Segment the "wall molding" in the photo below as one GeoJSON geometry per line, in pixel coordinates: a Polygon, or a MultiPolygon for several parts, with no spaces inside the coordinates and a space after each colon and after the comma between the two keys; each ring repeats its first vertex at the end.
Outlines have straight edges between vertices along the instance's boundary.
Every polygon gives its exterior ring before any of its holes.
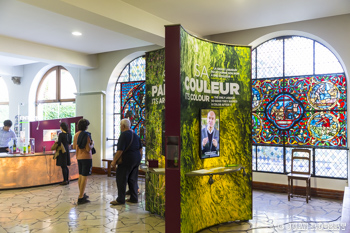
{"type": "Polygon", "coordinates": [[[102,175],[103,174],[107,175],[107,168],[99,167],[92,167],[92,173],[98,174],[102,175]]]}
{"type": "MultiPolygon", "coordinates": [[[[286,200],[288,197],[287,198],[288,189],[288,185],[279,184],[262,182],[252,182],[252,188],[256,190],[260,190],[265,191],[280,193],[286,193],[286,200]]],[[[311,197],[317,197],[326,198],[330,199],[343,200],[344,191],[325,189],[315,188],[311,188],[311,197]]],[[[294,190],[297,195],[305,195],[306,191],[306,187],[300,186],[295,186],[294,184],[294,190]]]]}
{"type": "MultiPolygon", "coordinates": [[[[286,195],[286,201],[287,199],[288,185],[279,184],[262,182],[252,182],[252,188],[255,190],[259,190],[278,193],[285,193],[286,195]]],[[[315,188],[311,188],[311,197],[317,197],[326,198],[330,199],[343,200],[344,192],[344,191],[325,189],[315,188]]],[[[92,168],[92,173],[99,174],[107,175],[107,168],[95,167],[92,168]]],[[[304,195],[306,192],[305,186],[296,186],[294,185],[295,194],[298,195],[304,195]]],[[[143,177],[146,174],[142,171],[139,171],[139,176],[143,177]]]]}
{"type": "Polygon", "coordinates": [[[106,95],[106,92],[101,90],[101,91],[86,92],[82,92],[74,93],[76,96],[91,95],[99,95],[103,94],[101,95],[106,95]]]}

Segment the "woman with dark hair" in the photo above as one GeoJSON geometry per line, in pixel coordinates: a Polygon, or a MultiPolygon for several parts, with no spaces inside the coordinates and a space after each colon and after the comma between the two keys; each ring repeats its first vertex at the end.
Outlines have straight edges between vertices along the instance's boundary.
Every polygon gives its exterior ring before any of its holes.
{"type": "Polygon", "coordinates": [[[69,170],[68,166],[72,165],[71,164],[70,157],[70,153],[69,149],[70,149],[69,145],[71,145],[72,141],[72,137],[70,133],[69,132],[68,124],[65,122],[61,122],[60,127],[61,133],[59,134],[57,143],[59,148],[60,147],[62,143],[66,151],[63,154],[61,150],[59,152],[59,156],[57,157],[56,164],[57,166],[61,166],[62,170],[63,178],[63,182],[59,184],[61,185],[65,185],[69,184],[69,170]]]}
{"type": "Polygon", "coordinates": [[[74,137],[73,147],[76,151],[76,157],[78,162],[79,176],[78,181],[79,191],[78,204],[89,203],[88,197],[85,193],[85,190],[87,182],[87,176],[91,175],[92,165],[92,148],[94,147],[94,143],[89,132],[86,131],[90,123],[87,119],[80,119],[78,122],[78,131],[74,137]]]}

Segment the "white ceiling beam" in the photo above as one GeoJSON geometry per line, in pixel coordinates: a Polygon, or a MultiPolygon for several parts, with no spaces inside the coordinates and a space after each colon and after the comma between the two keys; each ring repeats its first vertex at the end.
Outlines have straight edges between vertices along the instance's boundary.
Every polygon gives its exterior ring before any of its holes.
{"type": "Polygon", "coordinates": [[[64,64],[68,64],[72,66],[82,67],[89,68],[96,68],[98,65],[96,55],[88,55],[86,54],[58,48],[54,47],[31,42],[13,38],[2,36],[0,34],[0,50],[2,54],[10,54],[15,57],[42,62],[52,63],[53,62],[58,62],[64,64]]]}

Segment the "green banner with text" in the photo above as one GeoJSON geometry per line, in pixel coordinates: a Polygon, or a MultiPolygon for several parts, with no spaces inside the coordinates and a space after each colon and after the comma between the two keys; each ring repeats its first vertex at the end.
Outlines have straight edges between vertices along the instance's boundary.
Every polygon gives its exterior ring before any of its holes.
{"type": "MultiPolygon", "coordinates": [[[[164,125],[165,93],[165,78],[164,74],[165,66],[165,50],[163,49],[158,50],[146,53],[146,159],[158,162],[159,167],[165,167],[164,146],[164,132],[165,128],[164,125]]],[[[146,186],[146,210],[164,217],[165,211],[165,176],[150,173],[146,173],[146,180],[145,178],[146,186]]]]}
{"type": "Polygon", "coordinates": [[[181,232],[196,232],[209,226],[231,221],[252,219],[252,176],[251,107],[251,47],[221,44],[197,38],[189,34],[181,27],[181,51],[180,56],[181,74],[181,128],[180,132],[181,138],[181,232]],[[241,170],[227,174],[188,176],[188,173],[196,172],[200,174],[204,169],[220,169],[241,164],[245,168],[245,172],[241,170]]]}

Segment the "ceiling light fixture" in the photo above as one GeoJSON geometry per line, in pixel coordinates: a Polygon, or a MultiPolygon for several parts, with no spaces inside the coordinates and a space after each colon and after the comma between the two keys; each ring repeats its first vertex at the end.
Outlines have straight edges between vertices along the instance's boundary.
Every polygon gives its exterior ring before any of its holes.
{"type": "Polygon", "coordinates": [[[75,31],[71,33],[73,34],[71,35],[77,36],[81,36],[83,34],[81,32],[75,31]]]}

